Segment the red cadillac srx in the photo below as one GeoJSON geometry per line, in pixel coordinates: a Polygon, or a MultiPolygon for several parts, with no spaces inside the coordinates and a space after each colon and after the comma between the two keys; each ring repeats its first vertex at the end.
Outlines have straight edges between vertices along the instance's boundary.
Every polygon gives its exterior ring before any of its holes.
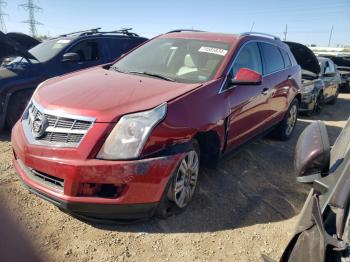
{"type": "Polygon", "coordinates": [[[186,207],[194,196],[199,173],[199,163],[207,164],[214,163],[223,155],[236,149],[270,130],[281,140],[288,139],[293,132],[297,119],[297,113],[300,100],[301,71],[287,45],[275,37],[259,33],[246,33],[237,35],[184,30],[176,30],[152,39],[124,56],[114,63],[50,79],[39,85],[21,119],[12,130],[12,143],[14,155],[14,165],[23,182],[29,190],[67,211],[83,217],[111,219],[134,219],[150,217],[156,215],[163,218],[186,207]]]}

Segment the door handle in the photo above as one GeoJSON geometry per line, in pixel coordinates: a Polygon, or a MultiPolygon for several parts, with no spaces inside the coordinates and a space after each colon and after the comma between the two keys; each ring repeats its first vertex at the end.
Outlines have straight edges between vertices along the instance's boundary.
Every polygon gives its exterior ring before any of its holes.
{"type": "Polygon", "coordinates": [[[263,95],[267,95],[269,92],[269,88],[264,88],[261,93],[263,95]]]}

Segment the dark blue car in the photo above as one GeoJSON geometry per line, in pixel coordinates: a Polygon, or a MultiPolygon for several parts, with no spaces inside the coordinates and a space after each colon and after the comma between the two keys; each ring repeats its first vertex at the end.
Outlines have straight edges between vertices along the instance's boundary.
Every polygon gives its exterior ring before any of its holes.
{"type": "Polygon", "coordinates": [[[98,28],[90,30],[68,34],[53,38],[38,45],[28,51],[2,33],[0,35],[1,57],[8,56],[16,57],[12,62],[0,68],[0,130],[7,126],[12,127],[20,117],[28,101],[36,88],[39,84],[47,79],[83,69],[114,61],[123,54],[146,41],[147,39],[125,29],[111,32],[100,32],[98,28]]]}

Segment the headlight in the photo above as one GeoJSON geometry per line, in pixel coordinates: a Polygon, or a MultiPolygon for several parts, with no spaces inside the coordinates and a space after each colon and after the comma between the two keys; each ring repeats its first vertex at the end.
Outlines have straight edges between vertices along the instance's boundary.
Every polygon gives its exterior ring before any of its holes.
{"type": "Polygon", "coordinates": [[[310,85],[302,86],[301,91],[301,93],[311,93],[314,87],[314,85],[312,84],[308,84],[310,85]]]}
{"type": "Polygon", "coordinates": [[[116,160],[138,158],[146,142],[152,129],[165,117],[167,109],[167,104],[165,103],[151,110],[142,112],[125,115],[120,119],[106,140],[99,152],[97,158],[101,159],[116,160]]]}

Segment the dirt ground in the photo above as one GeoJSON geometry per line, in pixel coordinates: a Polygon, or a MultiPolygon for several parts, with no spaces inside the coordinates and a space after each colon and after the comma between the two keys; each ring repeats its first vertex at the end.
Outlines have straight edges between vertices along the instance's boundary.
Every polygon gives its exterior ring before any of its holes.
{"type": "Polygon", "coordinates": [[[278,142],[266,137],[247,146],[239,154],[222,160],[216,169],[201,169],[198,193],[189,207],[184,213],[165,220],[153,219],[149,221],[132,225],[106,225],[86,223],[62,212],[51,204],[29,193],[22,186],[11,164],[11,150],[9,134],[0,134],[0,203],[5,205],[13,219],[44,260],[49,261],[195,261],[261,261],[261,254],[266,254],[275,259],[279,258],[290,237],[309,188],[296,183],[293,171],[293,159],[294,149],[298,136],[308,123],[318,119],[326,121],[332,144],[350,115],[350,94],[341,94],[336,105],[327,105],[323,113],[317,117],[301,117],[292,139],[287,142],[278,142]]]}

